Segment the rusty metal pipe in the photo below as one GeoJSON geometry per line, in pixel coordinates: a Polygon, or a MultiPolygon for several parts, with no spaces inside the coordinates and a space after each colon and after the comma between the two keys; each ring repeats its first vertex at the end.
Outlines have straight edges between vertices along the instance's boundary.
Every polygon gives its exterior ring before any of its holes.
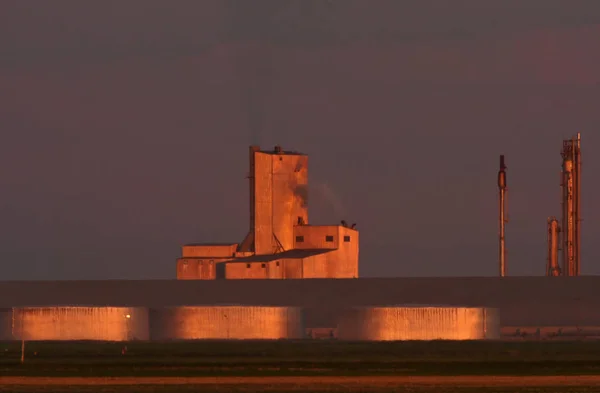
{"type": "Polygon", "coordinates": [[[505,237],[506,211],[506,196],[507,192],[506,181],[506,168],[504,159],[504,155],[500,155],[500,168],[498,174],[499,202],[499,273],[502,278],[506,275],[506,250],[505,237]]]}
{"type": "Polygon", "coordinates": [[[558,220],[554,217],[548,217],[548,255],[546,273],[547,276],[560,276],[561,272],[558,259],[559,243],[559,233],[560,229],[558,224],[558,220]]]}

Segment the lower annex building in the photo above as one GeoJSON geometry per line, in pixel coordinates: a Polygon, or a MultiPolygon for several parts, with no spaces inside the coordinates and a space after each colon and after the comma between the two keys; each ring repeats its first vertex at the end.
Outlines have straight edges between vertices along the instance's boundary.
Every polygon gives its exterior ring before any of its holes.
{"type": "Polygon", "coordinates": [[[177,280],[247,279],[353,278],[358,278],[359,234],[353,223],[350,227],[344,220],[340,225],[308,225],[308,155],[292,151],[286,151],[277,145],[272,151],[261,150],[258,146],[250,146],[249,169],[250,197],[250,219],[249,232],[241,243],[217,244],[187,244],[182,247],[182,257],[177,260],[177,280]]]}

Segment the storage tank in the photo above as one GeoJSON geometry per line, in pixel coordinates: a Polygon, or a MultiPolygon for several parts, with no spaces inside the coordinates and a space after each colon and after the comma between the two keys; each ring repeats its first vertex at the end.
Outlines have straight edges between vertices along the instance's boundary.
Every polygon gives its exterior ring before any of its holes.
{"type": "Polygon", "coordinates": [[[349,309],[342,312],[338,322],[338,338],[342,340],[358,340],[381,341],[406,340],[435,340],[439,339],[452,340],[470,340],[495,339],[500,337],[500,327],[499,314],[497,309],[468,307],[388,306],[384,307],[362,307],[349,309]]]}
{"type": "Polygon", "coordinates": [[[149,322],[147,309],[141,308],[111,307],[27,307],[13,309],[13,335],[15,339],[23,339],[31,341],[52,340],[83,340],[116,341],[149,340],[149,322]]]}
{"type": "Polygon", "coordinates": [[[8,341],[13,339],[12,332],[12,308],[0,308],[0,341],[8,341]]]}
{"type": "Polygon", "coordinates": [[[304,322],[303,313],[300,308],[289,307],[245,306],[228,305],[224,306],[197,306],[151,309],[151,336],[153,340],[194,339],[228,339],[237,340],[252,339],[256,340],[295,339],[304,337],[304,322]]]}

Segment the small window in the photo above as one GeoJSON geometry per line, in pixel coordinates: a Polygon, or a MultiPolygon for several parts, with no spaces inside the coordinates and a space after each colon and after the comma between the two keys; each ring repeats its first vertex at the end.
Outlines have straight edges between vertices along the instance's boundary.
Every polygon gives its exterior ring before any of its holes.
{"type": "Polygon", "coordinates": [[[276,265],[277,267],[280,266],[280,262],[276,262],[276,265]]]}
{"type": "Polygon", "coordinates": [[[262,263],[264,264],[261,264],[262,269],[263,268],[266,268],[266,264],[262,263]]]}
{"type": "Polygon", "coordinates": [[[334,237],[329,235],[327,236],[326,237],[326,242],[332,242],[334,241],[334,237]]]}
{"type": "Polygon", "coordinates": [[[251,264],[247,264],[247,268],[250,268],[251,266],[251,264]]]}
{"type": "Polygon", "coordinates": [[[304,242],[304,236],[296,236],[296,242],[304,242]]]}
{"type": "Polygon", "coordinates": [[[344,237],[344,242],[350,242],[350,236],[346,235],[344,237]]]}

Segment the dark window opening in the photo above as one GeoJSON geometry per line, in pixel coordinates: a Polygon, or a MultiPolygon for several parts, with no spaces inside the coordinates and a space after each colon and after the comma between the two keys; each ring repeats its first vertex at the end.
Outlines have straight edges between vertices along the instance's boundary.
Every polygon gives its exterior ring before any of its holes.
{"type": "Polygon", "coordinates": [[[276,262],[276,266],[280,266],[280,263],[278,262],[276,262]]]}
{"type": "Polygon", "coordinates": [[[251,264],[247,264],[247,268],[250,268],[251,266],[251,264]]]}
{"type": "Polygon", "coordinates": [[[344,242],[350,242],[350,236],[346,235],[345,237],[344,235],[344,242]]]}
{"type": "Polygon", "coordinates": [[[296,242],[304,242],[304,236],[296,236],[296,242]]]}
{"type": "Polygon", "coordinates": [[[334,237],[332,236],[326,236],[326,242],[332,242],[334,241],[334,237]]]}
{"type": "Polygon", "coordinates": [[[266,264],[263,263],[261,266],[262,268],[266,268],[266,264]]]}

